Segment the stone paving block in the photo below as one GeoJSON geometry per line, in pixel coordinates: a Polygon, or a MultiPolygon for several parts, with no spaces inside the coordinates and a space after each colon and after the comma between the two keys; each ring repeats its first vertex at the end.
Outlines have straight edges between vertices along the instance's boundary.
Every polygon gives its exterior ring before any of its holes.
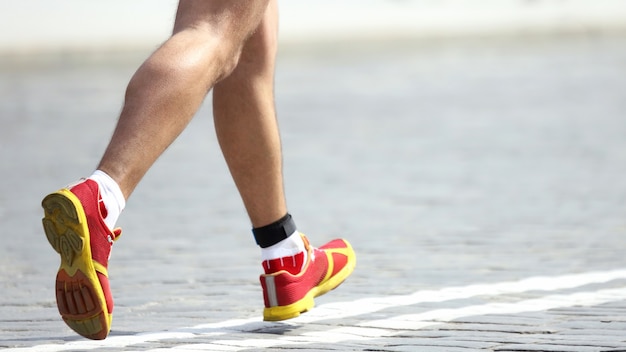
{"type": "Polygon", "coordinates": [[[514,334],[551,334],[558,331],[548,327],[512,324],[494,324],[482,323],[478,324],[470,323],[450,323],[438,329],[443,330],[447,330],[452,331],[465,330],[479,332],[479,333],[486,332],[504,332],[514,334]]]}
{"type": "Polygon", "coordinates": [[[499,352],[522,352],[520,351],[529,352],[535,351],[540,352],[598,352],[603,350],[599,347],[579,346],[556,345],[548,344],[512,344],[501,347],[496,348],[492,351],[499,352]]]}
{"type": "Polygon", "coordinates": [[[499,345],[498,343],[488,341],[468,340],[453,338],[415,338],[409,339],[398,337],[394,337],[386,339],[385,338],[384,347],[391,347],[402,346],[410,343],[410,345],[417,346],[424,348],[430,347],[437,348],[445,348],[447,347],[453,349],[461,348],[478,350],[479,349],[490,349],[499,345]]]}
{"type": "Polygon", "coordinates": [[[466,323],[489,324],[511,324],[513,321],[515,325],[524,326],[539,326],[543,325],[546,321],[546,317],[537,317],[523,316],[522,314],[508,315],[510,314],[497,315],[493,315],[489,314],[489,315],[466,317],[453,320],[456,323],[466,323]]]}
{"type": "Polygon", "coordinates": [[[380,350],[375,349],[363,351],[373,351],[396,352],[418,352],[416,351],[424,352],[428,351],[439,352],[468,352],[474,349],[455,347],[442,346],[444,347],[436,346],[431,346],[427,345],[425,346],[406,344],[407,345],[395,346],[389,346],[384,348],[380,350]]]}

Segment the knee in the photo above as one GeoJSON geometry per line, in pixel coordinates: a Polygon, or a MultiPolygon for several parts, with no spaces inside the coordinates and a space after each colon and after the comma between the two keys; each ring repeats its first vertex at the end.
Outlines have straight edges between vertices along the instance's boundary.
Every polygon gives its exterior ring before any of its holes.
{"type": "Polygon", "coordinates": [[[258,79],[268,79],[273,81],[273,77],[277,50],[277,33],[261,25],[249,38],[232,52],[224,57],[225,62],[223,75],[220,78],[230,78],[234,79],[241,78],[247,81],[258,79]]]}
{"type": "Polygon", "coordinates": [[[215,83],[231,75],[235,70],[238,66],[242,55],[243,45],[231,43],[227,45],[223,45],[216,51],[215,59],[217,63],[218,71],[216,76],[215,83]]]}
{"type": "Polygon", "coordinates": [[[209,91],[216,82],[229,75],[236,68],[241,52],[241,47],[215,36],[199,35],[198,33],[180,32],[170,38],[146,60],[136,73],[127,88],[131,93],[137,85],[140,91],[144,89],[143,83],[149,81],[159,85],[165,85],[187,91],[194,89],[209,91]]]}
{"type": "MultiPolygon", "coordinates": [[[[235,69],[238,65],[242,56],[243,42],[231,36],[213,32],[192,30],[185,34],[188,36],[188,40],[181,40],[184,44],[176,50],[177,55],[173,56],[175,60],[165,60],[159,63],[159,70],[170,72],[179,76],[189,76],[194,79],[206,82],[208,88],[225,77],[229,76],[235,69]]],[[[176,35],[183,35],[182,32],[176,35]]]]}

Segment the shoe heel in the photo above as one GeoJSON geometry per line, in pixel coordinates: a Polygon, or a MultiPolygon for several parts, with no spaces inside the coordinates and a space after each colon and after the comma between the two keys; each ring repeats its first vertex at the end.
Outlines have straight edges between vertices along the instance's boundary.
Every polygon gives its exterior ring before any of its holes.
{"type": "Polygon", "coordinates": [[[72,266],[74,260],[84,248],[84,243],[82,238],[78,235],[74,229],[80,226],[80,222],[76,207],[72,201],[64,195],[59,193],[54,193],[45,197],[42,202],[42,206],[44,209],[44,216],[42,223],[46,236],[50,244],[61,256],[63,262],[70,266],[72,266]]]}
{"type": "Polygon", "coordinates": [[[74,331],[84,337],[94,340],[101,340],[105,339],[108,335],[108,331],[104,327],[106,317],[105,319],[104,313],[97,316],[83,320],[73,320],[64,318],[65,323],[74,331]]]}
{"type": "Polygon", "coordinates": [[[73,276],[69,276],[64,270],[60,270],[57,275],[56,284],[56,298],[59,311],[66,324],[73,330],[84,337],[97,340],[104,339],[108,335],[110,324],[110,317],[105,314],[106,306],[103,306],[96,292],[97,290],[86,276],[79,270],[73,276]]]}

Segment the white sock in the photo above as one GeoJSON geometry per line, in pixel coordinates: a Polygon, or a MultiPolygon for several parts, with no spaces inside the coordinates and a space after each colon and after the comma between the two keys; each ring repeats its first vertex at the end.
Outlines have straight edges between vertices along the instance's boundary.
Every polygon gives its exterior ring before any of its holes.
{"type": "Polygon", "coordinates": [[[107,210],[107,215],[104,219],[107,226],[111,229],[113,229],[121,213],[125,206],[125,199],[119,185],[111,177],[101,170],[97,170],[88,178],[93,180],[98,184],[101,197],[104,204],[107,210]]]}
{"type": "Polygon", "coordinates": [[[261,248],[261,255],[262,261],[270,260],[275,259],[286,257],[294,256],[299,253],[304,252],[305,257],[303,262],[306,263],[306,259],[307,254],[305,246],[300,233],[297,230],[287,238],[269,247],[265,248],[261,248]]]}

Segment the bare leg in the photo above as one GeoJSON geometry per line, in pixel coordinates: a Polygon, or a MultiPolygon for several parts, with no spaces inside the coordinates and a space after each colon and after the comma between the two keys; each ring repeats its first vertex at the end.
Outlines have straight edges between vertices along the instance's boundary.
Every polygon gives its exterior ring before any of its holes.
{"type": "Polygon", "coordinates": [[[283,187],[281,146],[274,105],[274,71],[277,46],[278,17],[276,1],[270,1],[265,16],[254,34],[249,38],[244,47],[237,67],[229,76],[215,85],[213,93],[214,120],[219,142],[223,153],[252,223],[253,227],[264,226],[277,220],[287,213],[283,187]]]}
{"type": "Polygon", "coordinates": [[[263,17],[269,0],[180,0],[173,35],[147,59],[134,75],[128,86],[125,103],[110,143],[98,167],[112,177],[119,185],[124,196],[128,198],[142,177],[162,153],[185,128],[196,112],[209,90],[222,78],[228,75],[235,67],[244,42],[258,26],[263,17]]]}

